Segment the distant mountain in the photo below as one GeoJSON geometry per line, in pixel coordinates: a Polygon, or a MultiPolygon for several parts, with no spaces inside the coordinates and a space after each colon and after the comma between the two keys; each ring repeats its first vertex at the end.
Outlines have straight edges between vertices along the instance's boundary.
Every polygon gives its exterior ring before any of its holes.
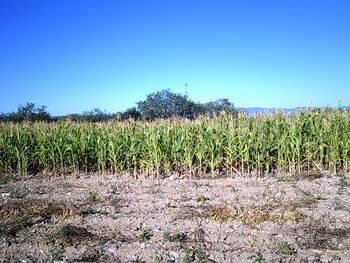
{"type": "MultiPolygon", "coordinates": [[[[241,108],[238,110],[245,112],[249,114],[258,113],[274,113],[280,111],[282,111],[288,113],[293,113],[295,112],[304,110],[308,108],[309,107],[305,107],[287,108],[271,108],[253,107],[248,107],[246,108],[241,108]]],[[[342,106],[339,108],[350,109],[350,106],[342,106]]]]}
{"type": "Polygon", "coordinates": [[[307,108],[305,107],[298,107],[290,109],[286,108],[271,108],[253,107],[248,107],[246,108],[240,108],[240,110],[249,114],[258,113],[274,113],[280,111],[286,112],[287,113],[291,113],[296,112],[307,108]]]}

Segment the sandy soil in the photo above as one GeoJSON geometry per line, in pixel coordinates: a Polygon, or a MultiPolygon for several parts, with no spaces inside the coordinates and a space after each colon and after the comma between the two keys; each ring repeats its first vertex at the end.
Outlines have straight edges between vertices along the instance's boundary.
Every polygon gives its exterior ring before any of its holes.
{"type": "Polygon", "coordinates": [[[267,178],[233,178],[192,180],[170,177],[163,179],[133,178],[129,176],[119,176],[81,175],[56,178],[31,177],[24,180],[2,180],[0,187],[0,262],[7,262],[350,262],[350,180],[348,176],[343,176],[298,178],[287,176],[267,178]]]}

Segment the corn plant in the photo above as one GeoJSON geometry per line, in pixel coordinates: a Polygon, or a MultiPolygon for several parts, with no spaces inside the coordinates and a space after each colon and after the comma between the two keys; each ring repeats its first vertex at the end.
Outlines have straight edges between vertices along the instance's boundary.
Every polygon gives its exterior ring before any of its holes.
{"type": "Polygon", "coordinates": [[[0,173],[5,174],[17,174],[24,175],[45,170],[62,173],[70,171],[98,172],[103,173],[129,173],[135,176],[142,173],[159,177],[164,173],[175,172],[200,177],[208,173],[215,177],[224,174],[231,175],[236,174],[240,175],[249,174],[261,175],[275,173],[299,174],[311,171],[339,173],[348,173],[350,160],[350,111],[343,109],[322,108],[324,109],[310,109],[291,114],[280,112],[273,114],[256,114],[251,116],[241,113],[235,116],[225,114],[215,117],[200,117],[194,120],[177,118],[165,120],[145,121],[123,121],[111,123],[76,123],[70,122],[22,124],[0,123],[0,173]]]}

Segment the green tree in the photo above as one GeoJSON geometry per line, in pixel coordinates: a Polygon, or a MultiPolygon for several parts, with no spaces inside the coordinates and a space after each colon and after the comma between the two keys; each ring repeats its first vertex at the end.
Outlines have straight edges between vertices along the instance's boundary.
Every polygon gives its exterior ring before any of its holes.
{"type": "Polygon", "coordinates": [[[83,112],[83,114],[81,115],[76,115],[78,116],[77,119],[80,120],[90,122],[101,122],[111,120],[114,118],[113,114],[108,113],[104,110],[103,112],[102,110],[98,108],[91,109],[93,110],[83,112]]]}
{"type": "Polygon", "coordinates": [[[50,115],[47,110],[47,107],[42,105],[37,106],[33,103],[29,102],[23,106],[21,105],[19,106],[16,114],[19,121],[24,121],[22,120],[29,121],[49,121],[50,119],[50,115]]]}
{"type": "Polygon", "coordinates": [[[136,107],[132,107],[128,109],[120,114],[120,118],[123,120],[130,119],[130,118],[136,120],[138,120],[142,118],[142,116],[140,112],[141,111],[138,111],[136,107]]]}
{"type": "Polygon", "coordinates": [[[13,112],[5,114],[1,114],[0,119],[2,121],[18,122],[27,121],[50,121],[51,117],[48,111],[47,112],[47,107],[42,105],[38,106],[37,106],[33,103],[28,102],[24,105],[20,105],[17,110],[17,112],[13,112]]]}
{"type": "Polygon", "coordinates": [[[176,116],[187,117],[193,117],[193,108],[195,103],[190,100],[187,96],[171,92],[168,88],[165,90],[160,91],[147,95],[146,100],[137,103],[137,110],[141,113],[142,117],[146,119],[163,118],[168,118],[176,116]]]}
{"type": "Polygon", "coordinates": [[[238,112],[233,103],[228,100],[230,99],[224,98],[218,100],[202,104],[200,108],[200,113],[203,115],[211,116],[220,114],[221,112],[225,112],[229,114],[237,114],[238,112]]]}

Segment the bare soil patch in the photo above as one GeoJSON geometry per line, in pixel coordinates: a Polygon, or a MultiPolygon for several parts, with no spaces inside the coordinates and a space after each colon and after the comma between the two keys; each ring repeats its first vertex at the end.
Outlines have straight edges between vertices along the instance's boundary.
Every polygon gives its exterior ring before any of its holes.
{"type": "Polygon", "coordinates": [[[134,178],[124,175],[110,175],[106,176],[81,174],[79,177],[71,176],[55,178],[32,177],[21,180],[2,180],[0,186],[0,262],[207,262],[350,262],[350,180],[348,176],[327,176],[300,177],[283,176],[260,178],[185,179],[177,179],[172,176],[164,179],[134,178]]]}

